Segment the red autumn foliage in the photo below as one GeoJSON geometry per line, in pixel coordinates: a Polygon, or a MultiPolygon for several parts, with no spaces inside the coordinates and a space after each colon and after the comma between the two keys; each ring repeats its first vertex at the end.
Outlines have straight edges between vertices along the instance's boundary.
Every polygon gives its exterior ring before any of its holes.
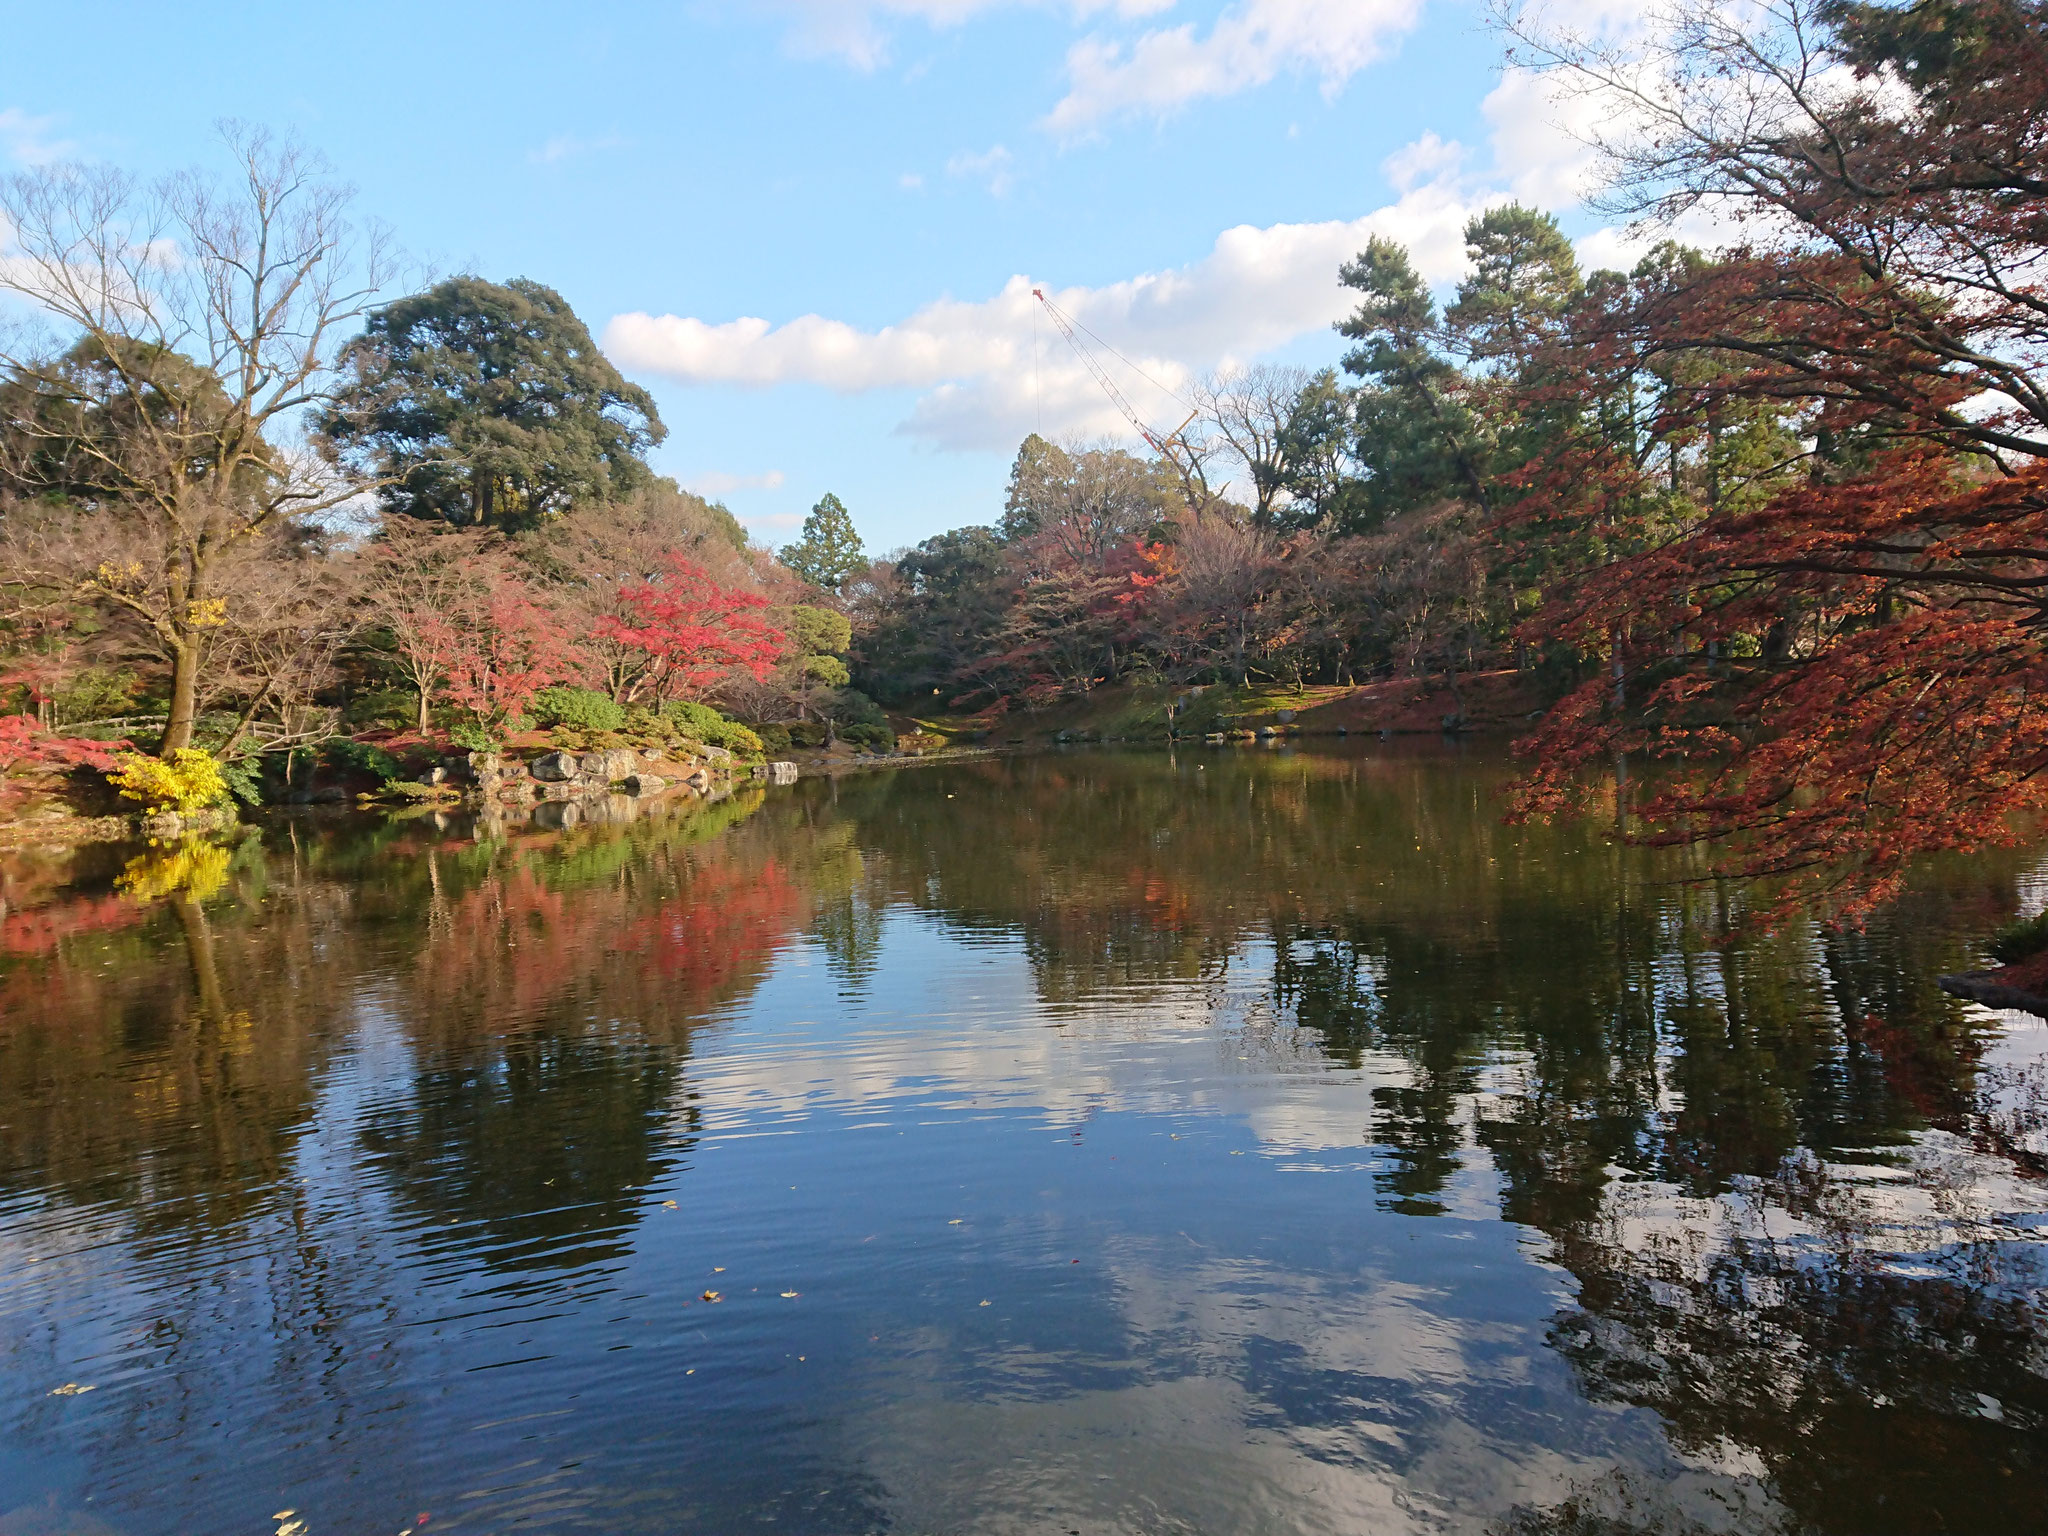
{"type": "Polygon", "coordinates": [[[113,766],[114,754],[127,748],[129,743],[66,737],[43,728],[32,715],[17,714],[0,716],[0,779],[20,768],[65,770],[83,765],[105,771],[113,766]]]}
{"type": "Polygon", "coordinates": [[[111,767],[113,753],[120,745],[94,740],[66,738],[44,729],[34,717],[26,714],[0,716],[0,776],[20,767],[69,767],[83,764],[102,768],[111,767]]]}
{"type": "MultiPolygon", "coordinates": [[[[1914,7],[1836,6],[1805,32],[1787,7],[1752,28],[1689,1],[1654,97],[1636,94],[1648,146],[1620,156],[1618,186],[1656,214],[1715,199],[1773,235],[1715,257],[1654,261],[1586,302],[1530,361],[1522,406],[1550,437],[1515,477],[1525,495],[1503,531],[1579,551],[1521,638],[1600,662],[1524,744],[1538,765],[1519,797],[1523,814],[1543,814],[1584,799],[1587,771],[1632,756],[1666,763],[1633,806],[1647,842],[1712,845],[1718,872],[1790,878],[1786,900],[1819,886],[1850,916],[1889,896],[1917,855],[2016,840],[2048,800],[2048,397],[2037,372],[2048,353],[2040,270],[2048,224],[2037,150],[2048,118],[2048,6],[2005,0],[1914,7]],[[1782,445],[1782,455],[1731,501],[1708,458],[1732,423],[1782,445]],[[1882,83],[1853,91],[1807,92],[1777,58],[1882,83]],[[1712,114],[1731,78],[1755,91],[1749,125],[1712,114]],[[1680,506],[1681,472],[1704,479],[1706,493],[1680,506]]],[[[1552,56],[1598,89],[1629,94],[1598,56],[1552,56]]]]}
{"type": "Polygon", "coordinates": [[[496,724],[518,714],[541,688],[581,674],[586,662],[559,615],[528,586],[506,573],[493,573],[471,600],[454,609],[421,616],[420,629],[440,661],[447,697],[482,722],[496,724]]]}
{"type": "Polygon", "coordinates": [[[720,585],[702,566],[677,553],[669,555],[665,572],[658,579],[625,586],[618,595],[623,615],[600,618],[597,627],[601,635],[640,651],[647,659],[629,688],[627,702],[645,695],[658,701],[701,696],[721,682],[741,672],[763,681],[788,652],[786,636],[763,615],[770,601],[761,593],[720,585]]]}

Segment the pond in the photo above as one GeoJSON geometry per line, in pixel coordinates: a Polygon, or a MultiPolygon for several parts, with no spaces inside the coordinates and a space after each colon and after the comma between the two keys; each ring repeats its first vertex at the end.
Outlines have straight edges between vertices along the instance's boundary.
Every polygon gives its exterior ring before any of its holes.
{"type": "Polygon", "coordinates": [[[1076,751],[757,789],[627,822],[543,830],[436,817],[280,821],[233,843],[10,858],[0,908],[0,1533],[688,1532],[1982,1532],[2037,1528],[2048,1491],[2048,1186],[2040,1178],[2043,1026],[1947,999],[1933,978],[1978,963],[1982,935],[2047,894],[2035,854],[1940,865],[1863,931],[1737,928],[1744,896],[1584,825],[1512,828],[1500,820],[1507,764],[1491,752],[1374,743],[1343,750],[1076,751]]]}

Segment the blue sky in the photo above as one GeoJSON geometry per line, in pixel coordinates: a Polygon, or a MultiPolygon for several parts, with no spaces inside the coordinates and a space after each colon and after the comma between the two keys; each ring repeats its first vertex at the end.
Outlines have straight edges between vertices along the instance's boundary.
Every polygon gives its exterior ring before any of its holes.
{"type": "MultiPolygon", "coordinates": [[[[1335,361],[1336,264],[1378,230],[1409,240],[1432,281],[1454,281],[1463,218],[1505,195],[1560,208],[1573,200],[1584,158],[1534,81],[1507,71],[1477,0],[762,0],[574,7],[557,4],[23,4],[15,0],[0,68],[0,157],[19,163],[75,155],[152,173],[209,162],[222,116],[297,131],[359,189],[360,204],[436,270],[534,278],[562,290],[628,376],[652,388],[670,430],[657,467],[728,502],[764,542],[781,542],[825,490],[839,493],[874,551],[997,515],[1008,462],[1025,430],[1092,439],[1123,425],[1051,330],[1034,320],[1029,283],[1045,284],[1073,312],[1170,386],[1231,363],[1335,361]]],[[[1140,413],[1172,425],[1173,402],[1134,380],[1140,413]]],[[[1616,237],[1572,221],[1596,258],[1616,237]]]]}

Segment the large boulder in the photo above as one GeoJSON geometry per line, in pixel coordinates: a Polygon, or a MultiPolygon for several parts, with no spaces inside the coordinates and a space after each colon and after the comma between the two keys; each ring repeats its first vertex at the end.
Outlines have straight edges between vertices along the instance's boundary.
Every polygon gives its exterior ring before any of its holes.
{"type": "Polygon", "coordinates": [[[775,761],[767,764],[767,777],[772,784],[785,785],[797,783],[799,776],[798,764],[791,761],[775,761]]]}
{"type": "Polygon", "coordinates": [[[544,782],[559,783],[567,782],[575,778],[580,770],[580,760],[573,754],[557,751],[548,753],[534,760],[530,768],[531,776],[544,782]]]}
{"type": "Polygon", "coordinates": [[[630,749],[612,749],[585,753],[581,760],[581,774],[584,778],[602,783],[609,783],[623,779],[637,772],[640,764],[639,755],[630,749]]]}
{"type": "Polygon", "coordinates": [[[627,776],[622,783],[628,794],[639,796],[645,796],[659,793],[667,788],[667,781],[659,775],[645,772],[641,772],[627,776]]]}

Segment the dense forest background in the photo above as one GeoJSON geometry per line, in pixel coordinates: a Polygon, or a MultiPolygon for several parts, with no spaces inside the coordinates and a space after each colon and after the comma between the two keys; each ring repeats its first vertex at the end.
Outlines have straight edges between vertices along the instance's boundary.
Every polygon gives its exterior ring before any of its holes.
{"type": "Polygon", "coordinates": [[[9,181],[0,208],[13,240],[0,280],[49,322],[41,335],[0,350],[0,702],[10,763],[85,761],[111,729],[166,755],[202,749],[260,791],[267,759],[436,739],[486,746],[519,729],[717,733],[740,719],[764,746],[842,738],[883,750],[907,717],[1035,711],[1110,686],[1340,685],[1513,670],[1547,703],[1515,809],[1534,816],[1567,810],[1618,763],[1660,763],[1632,792],[1640,836],[1723,848],[1722,868],[1825,882],[1855,906],[1881,897],[1916,852],[2014,837],[2039,805],[2048,741],[2041,634],[2048,577],[2047,287],[2048,6],[2037,0],[1777,0],[1741,15],[1683,0],[1626,50],[1499,13],[1518,59],[1603,105],[1606,203],[1652,237],[1630,271],[1586,271],[1549,211],[1503,203],[1470,222],[1468,277],[1436,296],[1397,243],[1376,239],[1336,276],[1356,297],[1337,367],[1240,369],[1192,387],[1189,424],[1147,448],[1025,440],[1000,509],[876,561],[832,495],[779,557],[749,544],[729,512],[652,473],[645,456],[667,433],[648,394],[617,374],[562,297],[538,282],[457,276],[394,299],[398,266],[310,155],[254,132],[231,137],[235,175],[143,185],[103,167],[52,166],[9,181]]]}

